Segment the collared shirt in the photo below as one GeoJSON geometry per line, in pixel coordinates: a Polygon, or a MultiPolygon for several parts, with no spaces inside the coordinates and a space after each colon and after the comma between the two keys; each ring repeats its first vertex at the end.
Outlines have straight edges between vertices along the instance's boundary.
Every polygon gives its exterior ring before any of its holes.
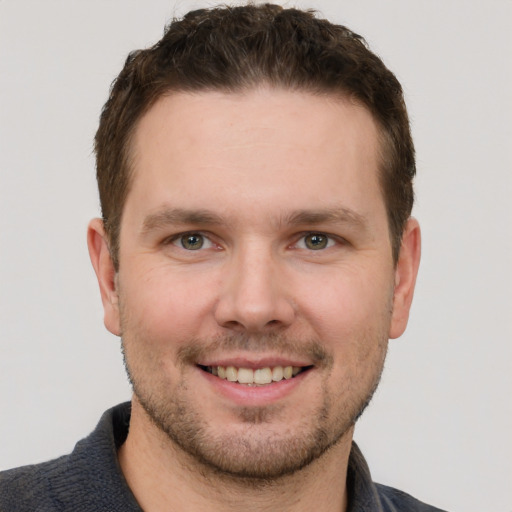
{"type": "MultiPolygon", "coordinates": [[[[93,432],[77,444],[71,454],[40,464],[17,468],[0,473],[0,512],[62,512],[66,511],[81,512],[142,512],[123,475],[118,461],[117,452],[127,437],[131,410],[129,402],[106,411],[93,432]]],[[[347,476],[347,488],[349,501],[348,512],[443,512],[438,509],[425,504],[398,490],[373,483],[367,464],[357,445],[353,443],[350,455],[347,476]]]]}

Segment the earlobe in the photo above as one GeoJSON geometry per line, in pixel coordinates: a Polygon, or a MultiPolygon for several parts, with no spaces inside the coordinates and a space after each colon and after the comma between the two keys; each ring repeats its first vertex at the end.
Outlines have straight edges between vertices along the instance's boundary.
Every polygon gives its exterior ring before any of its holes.
{"type": "Polygon", "coordinates": [[[114,334],[119,336],[121,332],[118,299],[118,295],[116,283],[116,273],[110,253],[109,247],[102,220],[98,218],[94,218],[89,224],[87,234],[87,240],[90,258],[98,280],[104,311],[104,322],[107,329],[114,334]]]}
{"type": "Polygon", "coordinates": [[[400,253],[395,272],[395,282],[392,317],[389,335],[390,338],[397,338],[403,334],[407,325],[420,261],[421,251],[421,234],[419,224],[417,220],[411,217],[407,222],[402,238],[400,253]]]}

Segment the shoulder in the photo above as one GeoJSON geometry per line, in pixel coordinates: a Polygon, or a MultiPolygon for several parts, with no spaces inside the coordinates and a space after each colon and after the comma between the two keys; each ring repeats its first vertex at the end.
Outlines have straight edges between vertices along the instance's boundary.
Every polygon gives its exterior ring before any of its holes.
{"type": "Polygon", "coordinates": [[[0,473],[0,512],[25,512],[29,510],[36,512],[51,512],[75,510],[79,503],[81,512],[97,512],[107,510],[114,512],[141,512],[124,479],[117,460],[117,450],[126,437],[130,413],[129,404],[122,404],[105,412],[94,431],[87,437],[77,443],[71,454],[44,463],[12,469],[0,473]]]}
{"type": "Polygon", "coordinates": [[[380,484],[375,484],[384,512],[445,512],[440,509],[420,501],[408,494],[400,490],[380,484]]]}
{"type": "Polygon", "coordinates": [[[11,512],[31,510],[38,511],[55,511],[60,509],[54,498],[60,481],[65,480],[68,455],[54,460],[35,465],[25,466],[5,471],[0,473],[0,511],[5,512],[11,512]]]}
{"type": "Polygon", "coordinates": [[[404,492],[394,488],[380,484],[375,483],[372,478],[366,461],[359,448],[355,442],[353,442],[350,454],[347,475],[347,489],[351,500],[349,508],[349,512],[366,512],[370,511],[383,512],[443,512],[442,510],[422,502],[404,492]]]}

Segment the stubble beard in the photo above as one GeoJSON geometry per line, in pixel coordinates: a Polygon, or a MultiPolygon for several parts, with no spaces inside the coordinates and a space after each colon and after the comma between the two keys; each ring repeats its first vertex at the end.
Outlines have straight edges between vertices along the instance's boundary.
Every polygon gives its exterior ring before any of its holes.
{"type": "MultiPolygon", "coordinates": [[[[254,485],[264,485],[300,471],[319,458],[346,436],[369,403],[378,385],[383,368],[388,338],[361,342],[372,344],[379,343],[379,356],[373,361],[372,380],[355,395],[352,388],[358,385],[353,382],[344,382],[344,388],[334,397],[330,395],[325,382],[321,391],[322,399],[314,411],[310,411],[292,428],[278,432],[273,429],[273,420],[284,421],[279,406],[251,407],[241,407],[237,408],[238,424],[237,436],[232,431],[215,434],[196,404],[189,402],[187,383],[180,382],[170,394],[168,385],[163,382],[147,382],[130,363],[123,336],[123,351],[126,369],[136,398],[151,421],[172,443],[177,448],[201,466],[202,475],[211,474],[241,481],[254,485]]],[[[182,364],[186,365],[207,347],[249,348],[252,342],[260,348],[287,347],[292,354],[303,353],[316,354],[318,364],[328,375],[333,359],[316,341],[292,343],[280,336],[271,336],[255,341],[242,335],[223,338],[208,342],[196,341],[189,345],[186,352],[179,355],[182,364]]],[[[136,343],[144,339],[136,336],[136,343]]]]}

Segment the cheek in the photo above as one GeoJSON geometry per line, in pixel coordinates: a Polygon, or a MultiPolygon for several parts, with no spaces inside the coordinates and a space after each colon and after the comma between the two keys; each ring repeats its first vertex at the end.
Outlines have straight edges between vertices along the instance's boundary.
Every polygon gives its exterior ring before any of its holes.
{"type": "Polygon", "coordinates": [[[328,279],[321,279],[317,281],[323,283],[321,287],[304,286],[300,293],[301,299],[301,308],[308,321],[312,325],[328,339],[355,335],[364,333],[367,329],[382,323],[383,319],[388,317],[390,312],[392,293],[392,276],[384,280],[381,272],[348,273],[331,274],[328,279]]]}
{"type": "Polygon", "coordinates": [[[391,315],[392,281],[391,277],[384,279],[382,273],[354,273],[350,274],[346,273],[339,277],[333,276],[316,294],[310,294],[308,304],[303,306],[307,321],[313,328],[315,335],[333,355],[334,362],[331,388],[334,394],[345,393],[353,386],[365,386],[370,387],[380,373],[386,352],[391,315]]]}
{"type": "MultiPolygon", "coordinates": [[[[120,280],[121,285],[120,292],[123,308],[123,315],[122,322],[127,328],[145,332],[144,338],[149,342],[168,344],[170,340],[175,345],[200,335],[208,320],[214,298],[211,293],[215,286],[204,286],[205,281],[200,276],[177,272],[171,273],[164,268],[156,269],[143,269],[138,272],[129,272],[128,267],[125,275],[130,278],[120,280]]],[[[210,283],[217,282],[210,278],[210,283]]]]}

